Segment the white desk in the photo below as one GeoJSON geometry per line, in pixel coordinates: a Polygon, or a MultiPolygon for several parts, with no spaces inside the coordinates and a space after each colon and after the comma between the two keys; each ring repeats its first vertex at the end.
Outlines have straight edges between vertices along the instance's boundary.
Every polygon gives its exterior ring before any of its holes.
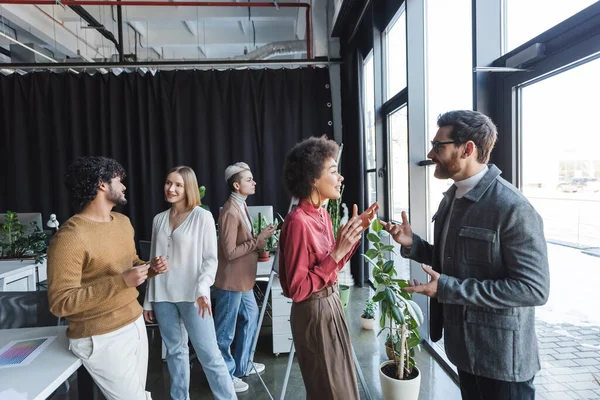
{"type": "Polygon", "coordinates": [[[34,260],[12,260],[10,261],[0,261],[0,291],[36,291],[36,265],[34,260]]]}
{"type": "Polygon", "coordinates": [[[68,350],[68,339],[66,335],[66,326],[57,326],[54,327],[31,328],[0,330],[0,349],[11,341],[46,336],[56,336],[56,338],[33,362],[26,366],[2,369],[0,373],[0,400],[45,400],[53,391],[82,365],[81,360],[68,350]]]}

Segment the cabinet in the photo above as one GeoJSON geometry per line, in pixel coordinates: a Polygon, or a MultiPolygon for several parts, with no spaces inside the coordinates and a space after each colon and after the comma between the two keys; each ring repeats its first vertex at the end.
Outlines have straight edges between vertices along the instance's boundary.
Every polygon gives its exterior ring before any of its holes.
{"type": "MultiPolygon", "coordinates": [[[[291,299],[284,297],[279,279],[275,273],[269,295],[270,309],[271,307],[270,315],[272,322],[272,339],[273,353],[277,355],[281,353],[289,353],[292,342],[292,337],[290,321],[290,315],[292,303],[291,299]]],[[[270,276],[276,257],[272,255],[269,261],[263,262],[259,262],[257,266],[257,280],[267,281],[270,276]]],[[[259,297],[262,297],[262,292],[259,297]]],[[[264,306],[264,303],[259,306],[264,306]]]]}
{"type": "Polygon", "coordinates": [[[24,261],[17,260],[13,261],[0,261],[0,291],[36,291],[36,266],[34,261],[24,261]]]}
{"type": "Polygon", "coordinates": [[[278,277],[274,277],[271,289],[272,329],[273,354],[289,353],[292,342],[292,337],[290,321],[290,314],[292,303],[291,299],[284,297],[278,277]]]}

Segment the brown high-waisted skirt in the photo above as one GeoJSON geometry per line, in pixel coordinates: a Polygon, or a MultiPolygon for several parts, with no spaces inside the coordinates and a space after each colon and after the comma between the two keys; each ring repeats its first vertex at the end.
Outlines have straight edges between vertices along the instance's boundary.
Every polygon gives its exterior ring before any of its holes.
{"type": "Polygon", "coordinates": [[[350,339],[343,308],[338,290],[331,286],[311,295],[307,300],[293,304],[291,310],[291,326],[294,343],[299,364],[307,394],[307,400],[359,400],[359,395],[350,339]]]}

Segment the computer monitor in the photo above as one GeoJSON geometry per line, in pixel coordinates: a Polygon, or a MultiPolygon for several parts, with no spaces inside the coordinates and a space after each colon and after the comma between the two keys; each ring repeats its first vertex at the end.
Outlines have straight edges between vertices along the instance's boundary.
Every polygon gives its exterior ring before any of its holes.
{"type": "Polygon", "coordinates": [[[258,216],[259,212],[269,223],[273,223],[273,207],[270,205],[266,206],[248,206],[248,210],[251,217],[253,221],[257,221],[258,220],[258,216]]]}

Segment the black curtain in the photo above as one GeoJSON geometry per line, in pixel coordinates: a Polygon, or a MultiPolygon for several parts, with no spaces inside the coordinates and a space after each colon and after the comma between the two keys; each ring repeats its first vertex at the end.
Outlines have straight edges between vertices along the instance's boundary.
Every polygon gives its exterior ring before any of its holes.
{"type": "Polygon", "coordinates": [[[39,72],[25,74],[0,75],[0,211],[43,212],[44,225],[50,213],[57,214],[59,221],[65,221],[75,212],[63,183],[67,166],[79,156],[100,155],[116,159],[125,166],[128,204],[117,210],[129,216],[139,239],[149,239],[153,215],[168,208],[163,195],[163,183],[167,171],[177,165],[189,165],[195,170],[199,183],[208,189],[203,203],[209,205],[215,217],[228,195],[224,174],[225,166],[238,161],[246,161],[251,167],[257,184],[257,193],[248,200],[248,205],[273,205],[276,212],[286,215],[290,199],[283,186],[281,174],[286,154],[295,143],[306,137],[326,134],[333,138],[328,68],[178,71],[152,73],[86,74],[39,72]]]}

